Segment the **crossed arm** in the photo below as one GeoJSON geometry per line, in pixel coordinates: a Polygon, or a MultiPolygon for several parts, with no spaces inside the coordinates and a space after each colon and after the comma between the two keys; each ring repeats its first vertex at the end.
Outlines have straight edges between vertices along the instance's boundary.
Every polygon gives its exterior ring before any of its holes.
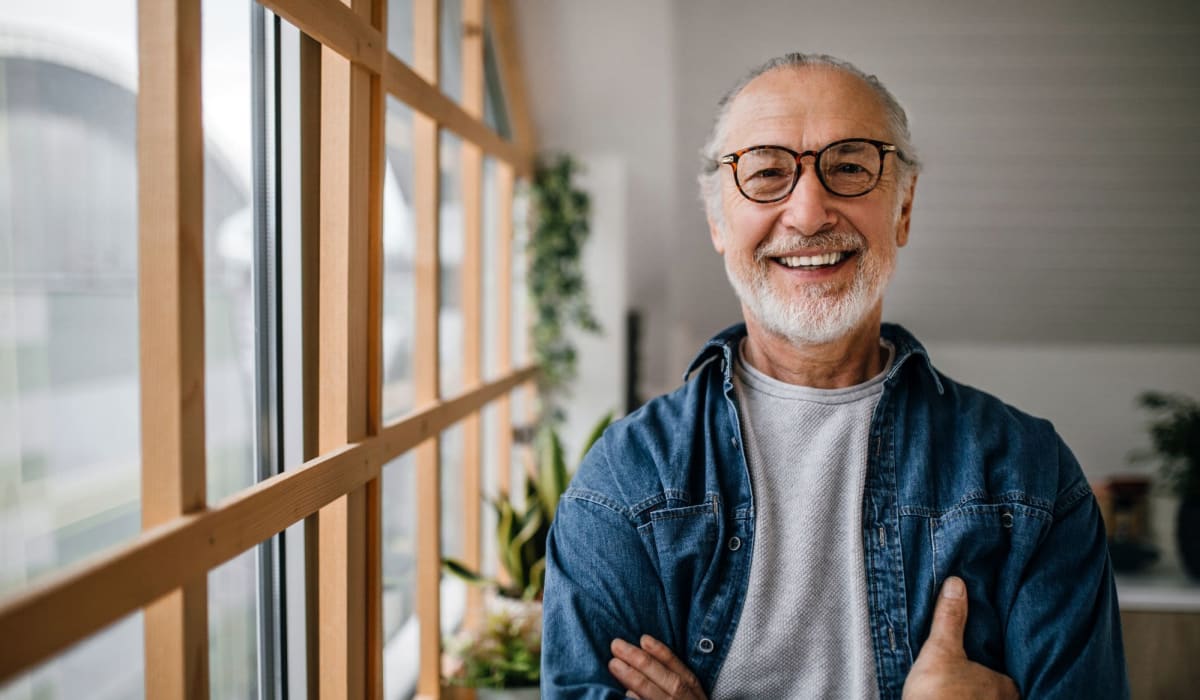
{"type": "MultiPolygon", "coordinates": [[[[906,700],[1012,700],[1020,697],[1016,686],[1010,678],[969,660],[964,652],[963,635],[967,618],[967,602],[965,586],[959,578],[951,577],[945,582],[936,605],[930,634],[905,682],[903,695],[906,700]]],[[[648,635],[643,635],[636,646],[618,638],[610,645],[613,658],[608,665],[609,671],[628,690],[627,695],[642,700],[704,700],[706,696],[697,678],[665,645],[648,635]]]]}

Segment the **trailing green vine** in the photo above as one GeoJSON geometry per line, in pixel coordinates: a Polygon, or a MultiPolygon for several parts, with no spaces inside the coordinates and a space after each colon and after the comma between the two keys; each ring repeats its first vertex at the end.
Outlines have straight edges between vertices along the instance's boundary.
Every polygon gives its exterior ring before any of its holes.
{"type": "Polygon", "coordinates": [[[563,401],[568,394],[568,386],[577,374],[577,354],[568,332],[573,326],[597,334],[601,329],[590,307],[581,259],[582,250],[589,234],[590,201],[587,193],[577,188],[571,179],[581,169],[570,156],[563,154],[540,163],[535,171],[531,191],[532,233],[527,247],[529,264],[527,284],[533,307],[532,332],[534,358],[540,366],[538,389],[542,407],[542,423],[559,425],[565,417],[563,401]]]}

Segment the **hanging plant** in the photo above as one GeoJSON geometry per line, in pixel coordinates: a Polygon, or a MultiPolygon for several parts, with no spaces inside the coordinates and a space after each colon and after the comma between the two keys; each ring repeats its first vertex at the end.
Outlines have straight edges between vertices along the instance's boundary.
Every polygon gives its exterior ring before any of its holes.
{"type": "Polygon", "coordinates": [[[566,418],[562,403],[568,394],[568,385],[576,377],[576,349],[568,334],[572,326],[595,334],[602,330],[589,305],[581,257],[589,232],[590,201],[587,193],[575,187],[572,178],[581,169],[569,155],[561,154],[553,158],[540,162],[535,171],[531,190],[532,230],[528,248],[528,269],[527,284],[533,307],[532,332],[534,358],[539,365],[538,391],[541,404],[541,423],[558,425],[566,418]]]}

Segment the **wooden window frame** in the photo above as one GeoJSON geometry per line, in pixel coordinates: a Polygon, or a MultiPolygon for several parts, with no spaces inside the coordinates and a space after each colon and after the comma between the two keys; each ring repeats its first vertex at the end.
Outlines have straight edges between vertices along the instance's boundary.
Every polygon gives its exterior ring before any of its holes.
{"type": "Polygon", "coordinates": [[[306,523],[310,697],[383,697],[380,473],[387,462],[415,449],[418,474],[418,618],[421,624],[419,697],[438,698],[444,690],[439,668],[440,497],[438,435],[456,423],[464,424],[463,503],[467,533],[464,560],[480,565],[481,411],[491,402],[497,406],[500,489],[510,488],[511,394],[532,385],[537,367],[514,367],[511,354],[513,201],[516,180],[533,172],[534,150],[508,0],[464,0],[463,97],[460,105],[438,89],[439,0],[415,0],[413,66],[387,52],[385,0],[261,0],[261,4],[303,31],[301,57],[302,211],[305,318],[305,464],[253,485],[210,507],[205,500],[203,129],[200,108],[200,0],[139,2],[139,65],[138,128],[140,344],[143,532],[131,541],[63,570],[0,602],[0,683],[7,681],[129,614],[144,609],[147,698],[208,698],[207,573],[299,521],[306,523]],[[417,326],[415,356],[416,410],[385,426],[381,411],[382,222],[385,94],[414,109],[417,326]],[[438,383],[438,134],[444,127],[461,137],[465,229],[463,390],[455,397],[442,397],[438,383]],[[485,155],[495,159],[494,186],[498,199],[496,362],[500,376],[485,383],[482,370],[482,199],[485,155]],[[483,122],[483,38],[485,13],[492,21],[515,139],[507,141],[483,122]]]}

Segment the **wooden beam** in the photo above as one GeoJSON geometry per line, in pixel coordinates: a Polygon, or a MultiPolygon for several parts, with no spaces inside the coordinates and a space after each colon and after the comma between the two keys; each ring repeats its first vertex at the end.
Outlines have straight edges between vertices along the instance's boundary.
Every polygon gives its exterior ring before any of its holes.
{"type": "MultiPolygon", "coordinates": [[[[483,152],[475,143],[463,142],[461,149],[461,183],[464,233],[463,265],[460,271],[463,330],[463,387],[477,386],[482,380],[483,179],[483,152]]],[[[462,486],[461,497],[463,537],[462,561],[478,572],[482,563],[482,422],[480,413],[464,419],[462,426],[462,486]]],[[[484,0],[463,0],[462,65],[462,102],[464,110],[473,118],[482,118],[484,94],[483,69],[483,36],[484,0]]],[[[475,586],[467,590],[467,613],[464,624],[470,627],[482,619],[483,592],[475,586]]]]}
{"type": "MultiPolygon", "coordinates": [[[[513,169],[506,164],[500,163],[495,171],[498,212],[498,238],[496,259],[493,263],[496,267],[498,306],[496,350],[500,375],[506,374],[512,369],[513,307],[512,288],[514,215],[513,202],[515,190],[515,175],[513,169]]],[[[497,423],[499,432],[497,444],[499,462],[498,489],[504,493],[511,493],[511,463],[513,442],[512,399],[510,393],[499,400],[497,408],[497,423]]]]}
{"type": "MultiPolygon", "coordinates": [[[[320,385],[319,353],[320,343],[319,313],[320,293],[320,223],[321,61],[321,43],[301,32],[300,41],[301,256],[303,411],[303,454],[306,461],[319,456],[318,414],[320,385]]],[[[304,525],[305,582],[306,690],[316,696],[320,684],[319,661],[320,635],[319,562],[319,516],[315,513],[306,517],[304,525]]]]}
{"type": "MultiPolygon", "coordinates": [[[[382,332],[384,255],[383,250],[383,190],[386,156],[385,115],[385,93],[381,75],[375,74],[370,77],[369,95],[368,222],[368,253],[367,356],[367,435],[378,435],[383,426],[382,408],[383,362],[382,332]]],[[[365,610],[366,614],[365,697],[371,700],[383,700],[384,690],[383,641],[383,585],[382,478],[378,477],[368,482],[365,491],[365,610]]],[[[386,38],[388,4],[386,0],[375,0],[371,6],[371,24],[386,38]]]]}
{"type": "MultiPolygon", "coordinates": [[[[188,513],[202,511],[206,504],[204,304],[204,154],[201,109],[201,41],[199,0],[171,0],[138,5],[139,83],[137,144],[139,187],[139,308],[142,470],[141,491],[142,526],[144,531],[188,513]]],[[[207,698],[209,691],[206,572],[182,580],[162,598],[144,600],[145,693],[147,698],[207,698]]],[[[14,633],[23,646],[29,629],[14,633]]]]}
{"type": "Polygon", "coordinates": [[[336,0],[261,0],[261,4],[297,27],[301,31],[350,61],[380,76],[384,72],[385,32],[372,26],[369,13],[356,12],[351,7],[336,0]]]}
{"type": "Polygon", "coordinates": [[[537,369],[529,366],[452,399],[426,407],[383,429],[378,435],[309,460],[303,466],[275,476],[237,493],[211,509],[174,518],[141,534],[131,542],[99,554],[55,574],[0,603],[0,684],[87,636],[158,599],[310,515],[379,476],[382,465],[421,444],[495,400],[535,378],[537,369]]]}
{"type": "MultiPolygon", "coordinates": [[[[364,439],[368,433],[370,371],[368,367],[368,311],[370,304],[369,224],[371,197],[371,73],[328,46],[322,48],[320,185],[321,213],[319,326],[321,335],[318,421],[319,449],[324,452],[364,439]]],[[[326,698],[361,698],[365,696],[367,640],[367,583],[366,579],[367,489],[362,488],[346,493],[320,511],[318,533],[318,588],[321,630],[319,636],[320,696],[326,698]]],[[[351,7],[360,20],[370,21],[372,0],[352,0],[351,7]]]]}
{"type": "MultiPolygon", "coordinates": [[[[414,199],[416,234],[415,267],[416,330],[414,353],[415,405],[422,406],[436,402],[440,394],[439,342],[440,282],[439,257],[440,157],[440,136],[436,119],[418,109],[414,113],[414,199]]],[[[419,626],[419,668],[417,686],[417,697],[437,699],[440,694],[440,616],[440,563],[441,491],[439,442],[436,436],[416,449],[417,491],[416,615],[419,626]]],[[[436,85],[439,77],[440,2],[436,0],[414,0],[414,70],[427,84],[436,85]]],[[[387,75],[389,82],[395,71],[389,68],[387,75]]]]}
{"type": "Polygon", "coordinates": [[[470,116],[464,109],[435,88],[431,88],[425,81],[421,72],[409,67],[389,54],[384,78],[387,92],[412,107],[416,112],[426,114],[467,141],[478,145],[487,153],[512,165],[520,175],[532,174],[534,152],[504,139],[480,120],[470,116]]]}
{"type": "Polygon", "coordinates": [[[529,153],[535,153],[537,148],[534,128],[528,107],[527,91],[519,53],[515,25],[510,0],[491,0],[490,9],[498,62],[510,121],[513,127],[514,139],[518,147],[529,153]]]}

